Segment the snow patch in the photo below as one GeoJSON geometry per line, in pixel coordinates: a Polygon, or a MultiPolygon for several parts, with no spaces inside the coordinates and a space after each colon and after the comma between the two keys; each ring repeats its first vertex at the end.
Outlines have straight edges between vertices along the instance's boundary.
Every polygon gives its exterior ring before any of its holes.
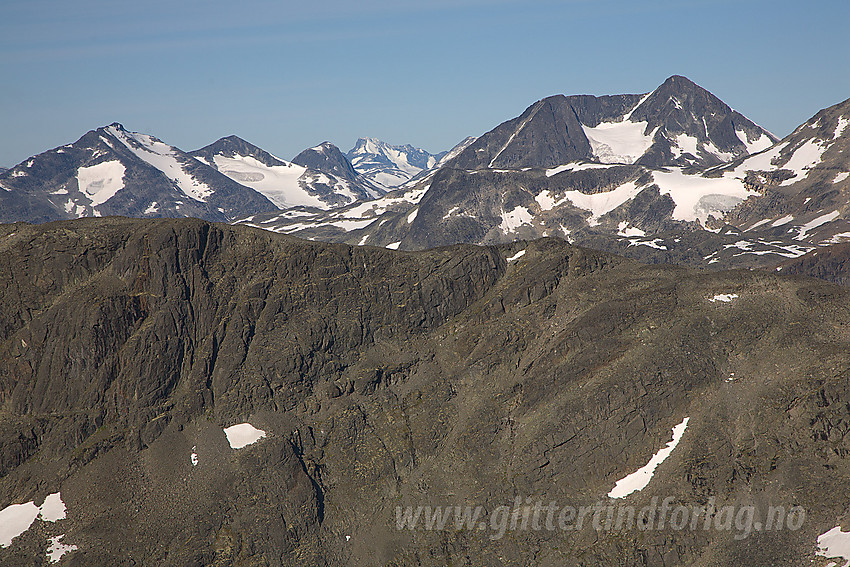
{"type": "Polygon", "coordinates": [[[266,437],[266,432],[258,429],[247,423],[243,423],[228,427],[223,430],[232,449],[239,449],[252,444],[258,441],[262,438],[266,437]]]}
{"type": "Polygon", "coordinates": [[[394,242],[386,245],[385,248],[389,249],[396,250],[398,249],[401,243],[401,241],[397,241],[399,242],[394,242]]]}
{"type": "Polygon", "coordinates": [[[765,150],[773,144],[772,140],[764,133],[760,133],[759,137],[755,140],[750,140],[748,134],[743,130],[737,130],[736,128],[735,133],[739,139],[745,146],[749,154],[754,154],[765,150]]]}
{"type": "Polygon", "coordinates": [[[419,209],[418,208],[413,210],[407,217],[407,224],[412,224],[416,217],[419,209]]]}
{"type": "Polygon", "coordinates": [[[675,137],[673,141],[675,145],[672,145],[671,148],[674,158],[678,158],[687,153],[695,157],[698,155],[697,146],[698,142],[697,138],[683,133],[675,137]]]}
{"type": "Polygon", "coordinates": [[[193,467],[198,465],[199,464],[199,460],[198,456],[196,452],[196,446],[192,446],[192,452],[190,456],[190,461],[193,467]]]}
{"type": "Polygon", "coordinates": [[[850,177],[850,172],[839,172],[835,177],[833,183],[839,183],[845,180],[849,177],[850,177]]]}
{"type": "Polygon", "coordinates": [[[77,545],[67,545],[60,542],[65,536],[63,534],[49,539],[50,543],[47,552],[47,557],[50,563],[57,563],[67,553],[78,550],[77,545]]]}
{"type": "Polygon", "coordinates": [[[79,190],[88,196],[92,203],[93,208],[106,202],[120,190],[124,188],[124,177],[126,170],[124,166],[120,161],[114,160],[86,167],[80,167],[77,172],[77,179],[79,190]]]}
{"type": "Polygon", "coordinates": [[[723,152],[716,147],[713,142],[709,141],[702,144],[704,150],[718,158],[722,161],[726,162],[731,161],[735,157],[733,153],[729,152],[723,152]]]}
{"type": "Polygon", "coordinates": [[[631,164],[638,160],[651,146],[658,127],[648,135],[643,134],[648,126],[647,122],[634,122],[627,120],[622,122],[604,122],[592,128],[582,125],[583,130],[591,146],[593,155],[602,163],[622,163],[631,164]]]}
{"type": "Polygon", "coordinates": [[[24,504],[17,504],[11,505],[0,511],[0,547],[9,547],[13,539],[19,536],[28,530],[38,516],[40,512],[39,508],[32,501],[24,504]]]}
{"type": "Polygon", "coordinates": [[[575,207],[592,212],[588,221],[589,226],[595,226],[599,224],[599,219],[604,215],[614,210],[623,204],[631,200],[645,188],[639,187],[632,181],[624,184],[611,191],[592,194],[586,194],[577,190],[566,191],[564,195],[575,207]]]}
{"type": "Polygon", "coordinates": [[[545,211],[550,210],[556,206],[557,202],[549,190],[544,190],[534,198],[536,202],[537,202],[541,209],[545,211]]]}
{"type": "Polygon", "coordinates": [[[697,175],[688,175],[682,172],[681,168],[670,168],[668,172],[656,171],[652,173],[654,181],[662,195],[669,195],[676,204],[673,213],[673,219],[691,222],[699,220],[703,225],[710,215],[721,216],[750,196],[758,194],[756,192],[747,190],[741,179],[730,177],[710,178],[697,175]]]}
{"type": "Polygon", "coordinates": [[[506,259],[507,262],[511,262],[517,260],[521,257],[525,255],[526,251],[527,250],[523,249],[512,256],[507,258],[506,259]]]}
{"type": "Polygon", "coordinates": [[[627,226],[629,225],[628,221],[624,221],[619,224],[618,229],[618,235],[628,237],[643,237],[646,235],[645,231],[638,228],[627,226]]]}
{"type": "Polygon", "coordinates": [[[50,522],[55,522],[66,518],[66,508],[61,499],[61,494],[57,492],[47,496],[42,506],[36,506],[33,501],[22,504],[13,504],[0,511],[0,547],[9,547],[14,539],[28,530],[37,518],[50,522]]]}
{"type": "Polygon", "coordinates": [[[634,492],[639,491],[646,487],[649,483],[654,474],[655,469],[668,458],[680,441],[686,429],[690,417],[685,417],[683,421],[672,429],[672,440],[663,448],[656,453],[644,467],[618,481],[615,486],[607,495],[611,498],[622,498],[634,492]]]}
{"type": "Polygon", "coordinates": [[[832,529],[817,537],[818,549],[815,555],[832,559],[840,558],[846,561],[842,567],[850,567],[850,531],[844,533],[839,526],[837,526],[832,529]]]}
{"type": "Polygon", "coordinates": [[[505,234],[514,232],[522,225],[531,223],[533,219],[532,215],[526,207],[518,206],[509,212],[502,211],[501,214],[502,221],[500,224],[501,231],[505,234]]]}
{"type": "Polygon", "coordinates": [[[66,507],[61,498],[61,493],[57,492],[49,495],[46,497],[44,502],[40,508],[39,518],[49,522],[55,522],[66,518],[66,507]]]}
{"type": "Polygon", "coordinates": [[[822,225],[832,221],[839,217],[840,214],[837,210],[816,218],[802,226],[797,236],[794,236],[795,240],[803,240],[810,231],[822,225]]]}
{"type": "Polygon", "coordinates": [[[718,294],[713,296],[709,301],[714,303],[715,302],[724,302],[728,303],[735,299],[739,297],[738,294],[733,293],[731,294],[718,294]]]}
{"type": "Polygon", "coordinates": [[[844,232],[842,233],[838,233],[834,235],[828,240],[825,240],[820,244],[825,245],[836,244],[846,242],[850,239],[850,232],[844,232]]]}
{"type": "Polygon", "coordinates": [[[808,140],[794,151],[792,156],[782,168],[793,171],[796,175],[781,182],[779,186],[786,186],[791,185],[807,177],[811,168],[821,162],[822,156],[828,146],[814,139],[808,140]]]}

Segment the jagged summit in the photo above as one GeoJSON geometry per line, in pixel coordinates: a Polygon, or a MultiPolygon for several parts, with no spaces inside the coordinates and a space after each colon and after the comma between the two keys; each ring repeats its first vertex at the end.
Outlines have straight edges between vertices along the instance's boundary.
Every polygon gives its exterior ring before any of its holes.
{"type": "Polygon", "coordinates": [[[709,92],[685,77],[673,75],[651,93],[600,96],[584,95],[554,95],[536,102],[517,118],[504,123],[482,136],[455,160],[457,166],[469,169],[492,168],[552,167],[574,161],[587,161],[601,163],[639,164],[656,167],[675,166],[692,167],[709,167],[727,162],[737,157],[765,149],[777,140],[774,136],[731,108],[709,92]]]}
{"type": "Polygon", "coordinates": [[[368,137],[358,139],[353,148],[347,153],[347,157],[360,175],[374,185],[389,190],[398,187],[424,171],[431,169],[447,153],[432,154],[426,151],[407,144],[403,145],[392,145],[377,139],[368,137]]]}

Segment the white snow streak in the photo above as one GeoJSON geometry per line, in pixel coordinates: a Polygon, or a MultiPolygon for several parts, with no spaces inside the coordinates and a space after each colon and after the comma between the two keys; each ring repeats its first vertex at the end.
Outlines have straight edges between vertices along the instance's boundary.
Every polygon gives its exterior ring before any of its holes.
{"type": "Polygon", "coordinates": [[[795,238],[797,240],[803,240],[810,231],[822,225],[832,221],[839,217],[840,214],[837,210],[816,218],[802,226],[799,233],[795,238]]]}
{"type": "Polygon", "coordinates": [[[646,487],[649,483],[654,474],[655,469],[668,458],[680,441],[686,429],[689,419],[687,416],[683,421],[672,429],[672,439],[665,447],[658,451],[644,467],[618,481],[615,486],[608,494],[609,498],[622,498],[634,492],[639,491],[646,487]]]}
{"type": "Polygon", "coordinates": [[[520,125],[515,131],[509,138],[508,140],[495,156],[492,159],[488,165],[488,168],[492,168],[495,161],[504,151],[511,143],[514,139],[534,117],[543,103],[541,101],[534,110],[530,114],[520,125]]]}
{"type": "Polygon", "coordinates": [[[148,135],[123,131],[111,125],[106,130],[122,143],[139,158],[162,172],[187,196],[199,201],[205,202],[213,193],[213,189],[195,178],[186,171],[183,165],[177,158],[175,148],[148,135]]]}

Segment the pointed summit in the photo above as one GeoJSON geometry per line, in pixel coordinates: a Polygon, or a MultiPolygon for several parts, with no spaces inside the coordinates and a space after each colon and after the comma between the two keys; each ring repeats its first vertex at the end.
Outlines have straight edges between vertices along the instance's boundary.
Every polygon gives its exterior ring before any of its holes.
{"type": "Polygon", "coordinates": [[[553,96],[534,103],[520,116],[504,123],[479,138],[458,156],[454,163],[459,167],[470,169],[493,168],[553,167],[575,161],[587,161],[609,164],[637,164],[655,167],[677,166],[699,168],[721,164],[768,147],[777,140],[771,134],[732,109],[711,93],[683,76],[674,75],[652,92],[642,95],[629,94],[597,97],[589,95],[553,96]]]}
{"type": "Polygon", "coordinates": [[[287,162],[254,145],[235,135],[232,135],[222,138],[213,143],[198,150],[191,152],[193,156],[209,164],[213,162],[216,155],[229,157],[240,156],[250,156],[269,167],[286,165],[287,162]]]}
{"type": "Polygon", "coordinates": [[[319,145],[305,150],[298,154],[292,161],[297,164],[306,167],[341,178],[353,183],[358,183],[358,175],[349,161],[336,145],[326,141],[319,145]]]}

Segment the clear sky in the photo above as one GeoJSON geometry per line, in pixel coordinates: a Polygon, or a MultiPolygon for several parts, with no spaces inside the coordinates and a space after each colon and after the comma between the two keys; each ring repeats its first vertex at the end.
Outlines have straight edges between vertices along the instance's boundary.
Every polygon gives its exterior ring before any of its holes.
{"type": "Polygon", "coordinates": [[[536,100],[552,94],[609,94],[649,92],[674,73],[690,78],[781,138],[822,108],[850,98],[850,0],[572,0],[531,2],[514,0],[282,0],[141,0],[2,0],[0,14],[0,165],[11,166],[34,154],[75,140],[89,130],[118,120],[129,129],[152,134],[188,152],[233,133],[288,160],[305,148],[328,139],[347,152],[358,137],[373,136],[395,144],[409,143],[433,152],[448,149],[467,135],[478,135],[517,115],[536,100]]]}

